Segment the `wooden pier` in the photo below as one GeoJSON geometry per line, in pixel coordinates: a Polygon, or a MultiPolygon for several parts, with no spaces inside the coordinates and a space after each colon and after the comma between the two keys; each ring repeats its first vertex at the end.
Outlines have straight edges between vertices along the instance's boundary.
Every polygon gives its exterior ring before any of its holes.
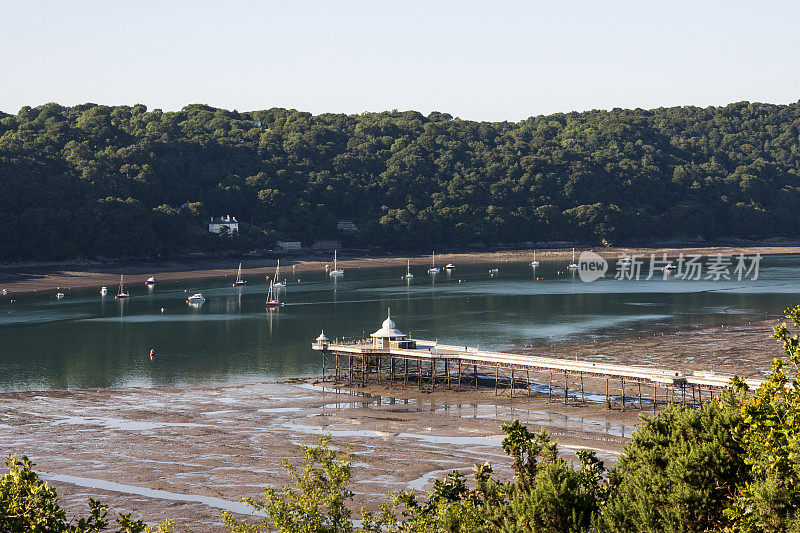
{"type": "MultiPolygon", "coordinates": [[[[708,372],[682,372],[665,369],[487,351],[464,346],[444,345],[429,341],[412,339],[396,329],[394,324],[388,316],[381,329],[371,335],[371,339],[343,342],[331,342],[323,333],[312,345],[312,349],[321,352],[323,381],[350,386],[365,386],[370,382],[391,386],[414,386],[424,391],[435,391],[439,386],[451,390],[479,389],[480,385],[493,387],[496,395],[547,395],[548,401],[579,402],[604,401],[608,408],[633,407],[656,410],[659,405],[676,404],[698,406],[718,395],[730,383],[731,375],[708,372]]],[[[762,380],[748,379],[747,384],[752,390],[760,386],[762,380]]]]}

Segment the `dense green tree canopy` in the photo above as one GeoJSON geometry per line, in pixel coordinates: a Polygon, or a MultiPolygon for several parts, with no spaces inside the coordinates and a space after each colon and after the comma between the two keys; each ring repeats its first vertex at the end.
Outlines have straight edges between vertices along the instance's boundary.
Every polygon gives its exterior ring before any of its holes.
{"type": "Polygon", "coordinates": [[[241,246],[263,245],[278,239],[310,241],[338,237],[336,220],[354,220],[362,232],[352,242],[404,248],[563,240],[597,242],[604,237],[614,242],[677,238],[695,238],[796,236],[800,221],[800,106],[742,103],[723,106],[597,111],[533,117],[517,123],[467,122],[442,113],[397,112],[316,115],[282,108],[241,113],[192,104],[177,112],[148,111],[143,105],[110,107],[91,104],[66,107],[53,103],[23,108],[15,115],[0,114],[0,234],[0,260],[140,255],[214,249],[221,245],[200,232],[206,216],[232,214],[243,222],[241,246]]]}

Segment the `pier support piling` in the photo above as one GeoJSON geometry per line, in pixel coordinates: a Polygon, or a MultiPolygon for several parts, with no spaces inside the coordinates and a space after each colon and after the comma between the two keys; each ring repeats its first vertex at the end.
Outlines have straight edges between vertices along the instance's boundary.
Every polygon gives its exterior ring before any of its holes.
{"type": "Polygon", "coordinates": [[[643,409],[642,395],[641,390],[641,382],[637,382],[638,393],[638,397],[640,410],[643,409]]]}

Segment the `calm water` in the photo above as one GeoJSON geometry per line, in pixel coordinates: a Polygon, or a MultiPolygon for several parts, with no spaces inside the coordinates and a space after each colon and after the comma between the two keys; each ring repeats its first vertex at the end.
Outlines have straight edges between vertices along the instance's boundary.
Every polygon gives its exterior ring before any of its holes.
{"type": "Polygon", "coordinates": [[[543,262],[535,274],[526,262],[459,266],[453,274],[427,275],[423,266],[412,270],[416,276],[409,284],[402,278],[405,268],[348,269],[343,278],[333,281],[323,272],[306,273],[281,292],[286,307],[268,313],[264,307],[266,289],[262,278],[250,278],[245,289],[234,289],[227,280],[160,283],[151,291],[142,285],[128,287],[133,297],[120,303],[111,296],[101,297],[97,289],[67,291],[64,300],[55,300],[55,294],[8,297],[0,297],[0,390],[149,385],[249,380],[318,373],[320,363],[309,345],[323,327],[330,338],[368,334],[379,327],[389,305],[399,328],[419,338],[437,339],[441,342],[500,349],[530,345],[546,346],[553,343],[630,335],[633,331],[679,329],[688,325],[736,324],[779,316],[786,307],[800,302],[800,256],[764,257],[758,281],[622,281],[610,279],[584,283],[576,276],[558,271],[566,264],[543,262]],[[199,310],[186,306],[185,297],[200,290],[208,300],[199,310]],[[156,361],[148,361],[150,348],[156,349],[156,361]],[[487,269],[497,266],[500,272],[491,278],[487,269]]]}

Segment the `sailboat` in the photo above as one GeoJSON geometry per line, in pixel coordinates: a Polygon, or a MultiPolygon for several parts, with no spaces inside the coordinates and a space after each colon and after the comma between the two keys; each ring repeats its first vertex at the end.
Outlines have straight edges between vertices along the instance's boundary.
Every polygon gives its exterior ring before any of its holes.
{"type": "Polygon", "coordinates": [[[233,284],[234,287],[239,286],[243,286],[247,282],[241,279],[241,271],[242,263],[239,263],[239,264],[236,281],[233,284]]]}
{"type": "Polygon", "coordinates": [[[337,252],[335,249],[334,254],[334,269],[329,272],[329,276],[334,277],[338,277],[343,276],[343,270],[339,269],[337,263],[337,252]]]}
{"type": "Polygon", "coordinates": [[[410,260],[407,260],[407,272],[405,276],[405,279],[413,279],[414,275],[410,272],[410,260]]]}
{"type": "Polygon", "coordinates": [[[536,260],[535,251],[533,253],[533,260],[530,264],[531,266],[535,268],[539,266],[540,263],[536,260]]]}
{"type": "Polygon", "coordinates": [[[130,297],[129,293],[125,292],[124,287],[124,279],[122,274],[120,277],[120,284],[119,288],[118,293],[115,298],[118,299],[124,299],[130,297]]]}
{"type": "Polygon", "coordinates": [[[274,288],[275,284],[274,278],[270,283],[267,298],[266,305],[267,309],[271,309],[278,308],[284,305],[278,300],[277,290],[276,292],[274,288]]]}
{"type": "Polygon", "coordinates": [[[579,269],[579,265],[575,263],[575,250],[573,247],[572,252],[572,262],[569,266],[568,264],[568,269],[573,270],[579,269]]]}
{"type": "Polygon", "coordinates": [[[432,255],[432,267],[428,269],[428,273],[431,274],[435,274],[440,272],[440,268],[435,267],[435,252],[433,252],[432,255]]]}
{"type": "Polygon", "coordinates": [[[286,285],[285,279],[284,281],[279,281],[280,269],[280,261],[278,258],[275,274],[273,280],[274,284],[273,282],[274,287],[279,288],[285,287],[286,285]]]}
{"type": "Polygon", "coordinates": [[[108,290],[106,286],[102,286],[100,290],[101,297],[102,296],[106,296],[108,292],[108,290]]]}

